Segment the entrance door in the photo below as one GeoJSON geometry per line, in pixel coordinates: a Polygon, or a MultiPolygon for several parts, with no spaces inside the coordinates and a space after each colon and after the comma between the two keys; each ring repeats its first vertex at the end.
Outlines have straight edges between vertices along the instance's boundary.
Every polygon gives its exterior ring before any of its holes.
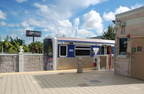
{"type": "Polygon", "coordinates": [[[132,40],[131,38],[132,44],[131,45],[132,49],[132,53],[131,64],[131,77],[140,79],[144,80],[144,38],[133,38],[132,40]]]}

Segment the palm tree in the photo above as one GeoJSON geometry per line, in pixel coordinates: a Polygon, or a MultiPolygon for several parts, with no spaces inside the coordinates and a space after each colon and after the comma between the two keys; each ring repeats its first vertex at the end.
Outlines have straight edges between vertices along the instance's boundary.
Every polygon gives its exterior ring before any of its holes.
{"type": "Polygon", "coordinates": [[[42,53],[43,44],[40,42],[36,42],[36,43],[38,47],[38,53],[42,53]]]}
{"type": "Polygon", "coordinates": [[[40,42],[36,41],[37,42],[33,42],[30,44],[29,45],[30,52],[35,53],[42,53],[42,45],[44,45],[40,42]]]}
{"type": "Polygon", "coordinates": [[[111,40],[115,40],[115,27],[111,25],[109,25],[108,28],[108,30],[103,32],[103,34],[102,38],[105,39],[111,40]]]}
{"type": "Polygon", "coordinates": [[[2,43],[4,51],[4,52],[8,52],[8,50],[11,44],[8,40],[10,39],[7,37],[6,37],[2,43]]]}
{"type": "Polygon", "coordinates": [[[11,44],[8,52],[11,53],[15,53],[19,52],[19,47],[22,46],[24,50],[24,52],[29,52],[29,48],[25,45],[23,45],[23,40],[19,39],[18,37],[15,39],[14,39],[10,37],[11,41],[10,42],[11,44]]]}
{"type": "Polygon", "coordinates": [[[2,53],[3,46],[3,42],[1,40],[0,42],[0,50],[2,53]]]}

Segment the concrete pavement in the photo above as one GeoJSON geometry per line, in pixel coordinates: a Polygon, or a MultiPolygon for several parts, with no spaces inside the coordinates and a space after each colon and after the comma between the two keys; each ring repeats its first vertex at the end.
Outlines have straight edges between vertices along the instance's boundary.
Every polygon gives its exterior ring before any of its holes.
{"type": "Polygon", "coordinates": [[[144,94],[144,81],[127,77],[119,75],[115,75],[113,71],[104,71],[90,70],[86,70],[82,73],[76,73],[76,70],[61,70],[61,71],[33,72],[13,73],[0,73],[0,94],[144,94]]]}

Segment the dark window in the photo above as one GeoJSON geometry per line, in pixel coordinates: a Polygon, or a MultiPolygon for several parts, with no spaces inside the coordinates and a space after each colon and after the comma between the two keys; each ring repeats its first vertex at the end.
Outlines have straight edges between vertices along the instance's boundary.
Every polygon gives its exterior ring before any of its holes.
{"type": "Polygon", "coordinates": [[[111,46],[107,46],[107,54],[110,54],[110,50],[112,53],[112,47],[111,46]]]}
{"type": "Polygon", "coordinates": [[[43,51],[44,58],[44,62],[48,62],[49,57],[50,58],[53,58],[53,44],[52,39],[44,39],[44,53],[43,51]]]}
{"type": "Polygon", "coordinates": [[[104,46],[101,46],[101,54],[104,55],[104,46]]]}
{"type": "Polygon", "coordinates": [[[44,42],[44,55],[49,57],[53,57],[53,45],[52,47],[53,44],[51,39],[45,39],[44,42]]]}
{"type": "Polygon", "coordinates": [[[111,54],[109,52],[109,47],[107,47],[107,54],[111,54]]]}
{"type": "Polygon", "coordinates": [[[127,49],[127,40],[129,39],[125,38],[120,38],[119,41],[119,54],[124,55],[126,55],[127,49]]]}
{"type": "Polygon", "coordinates": [[[75,55],[78,56],[90,56],[90,47],[88,46],[76,46],[75,49],[75,55]]]}
{"type": "Polygon", "coordinates": [[[66,56],[67,51],[67,47],[63,45],[61,45],[60,48],[60,56],[66,56]]]}

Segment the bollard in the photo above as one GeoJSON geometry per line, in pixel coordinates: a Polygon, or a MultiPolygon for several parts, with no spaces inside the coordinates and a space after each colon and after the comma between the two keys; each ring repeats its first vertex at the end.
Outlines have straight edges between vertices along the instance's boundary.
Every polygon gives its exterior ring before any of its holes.
{"type": "Polygon", "coordinates": [[[81,57],[79,57],[77,61],[77,73],[83,73],[83,58],[81,57]]]}

